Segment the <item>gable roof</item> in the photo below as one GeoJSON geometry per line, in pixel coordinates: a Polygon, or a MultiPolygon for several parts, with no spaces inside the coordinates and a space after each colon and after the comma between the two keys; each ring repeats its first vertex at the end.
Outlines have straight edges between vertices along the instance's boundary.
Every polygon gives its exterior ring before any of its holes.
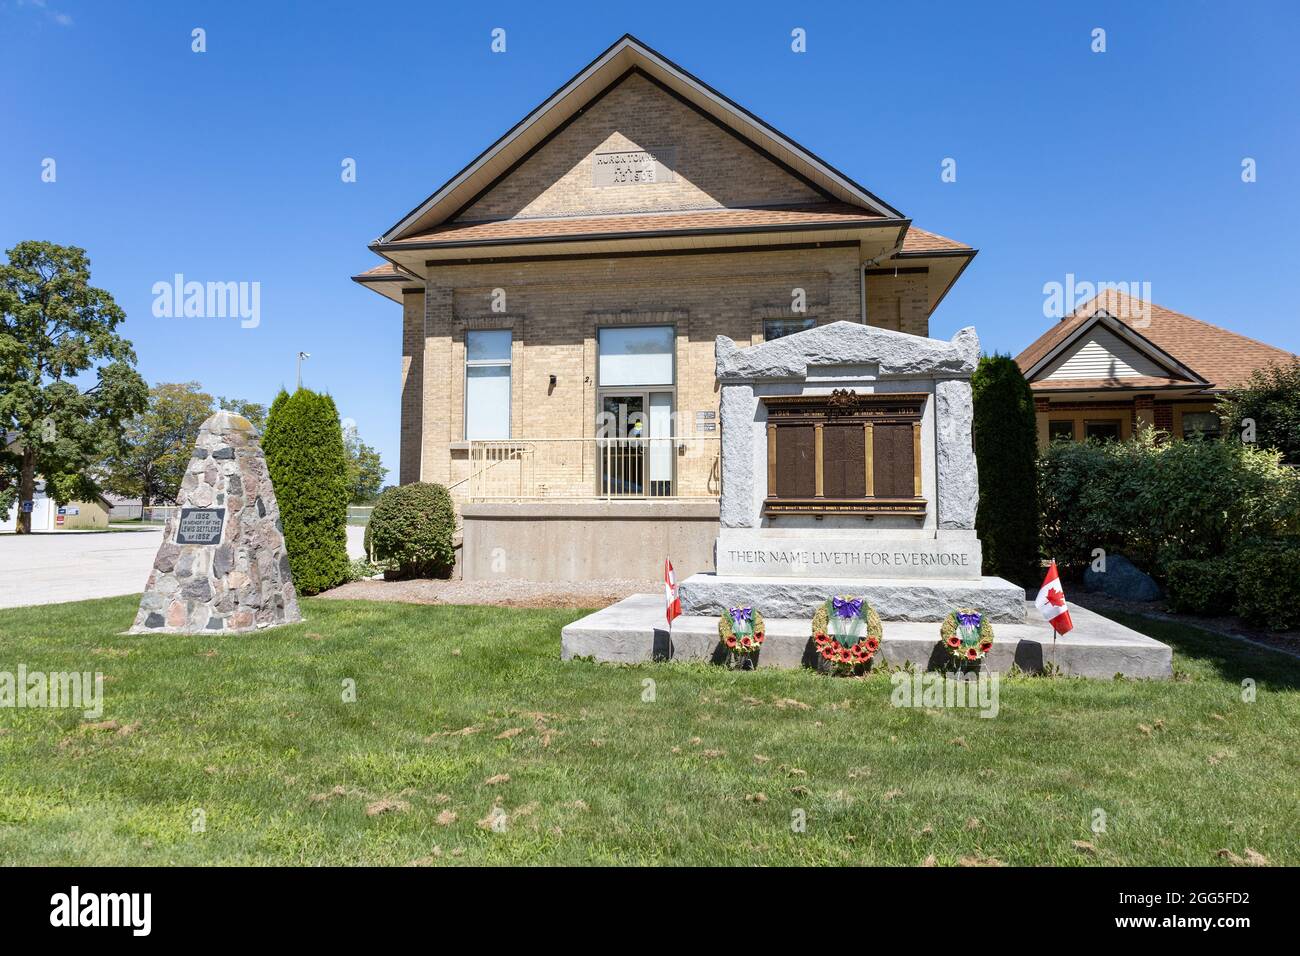
{"type": "Polygon", "coordinates": [[[1255,370],[1274,362],[1288,362],[1294,357],[1291,353],[1110,288],[1103,291],[1042,334],[1015,358],[1034,389],[1067,388],[1141,387],[1132,377],[1120,380],[1056,381],[1050,385],[1032,378],[1097,323],[1102,322],[1171,372],[1168,378],[1145,387],[1200,384],[1209,389],[1225,389],[1243,384],[1255,370]]]}
{"type": "Polygon", "coordinates": [[[630,34],[625,34],[475,159],[381,236],[376,244],[386,244],[429,231],[451,219],[581,113],[589,103],[634,70],[688,102],[716,122],[810,184],[832,201],[858,207],[868,215],[901,220],[902,214],[838,170],[630,34]]]}

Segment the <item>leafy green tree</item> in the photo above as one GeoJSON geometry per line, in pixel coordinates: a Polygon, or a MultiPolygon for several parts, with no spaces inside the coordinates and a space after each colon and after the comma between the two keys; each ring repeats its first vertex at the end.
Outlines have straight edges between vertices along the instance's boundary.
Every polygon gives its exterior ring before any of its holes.
{"type": "Polygon", "coordinates": [[[122,448],[107,460],[104,484],[107,489],[125,497],[139,497],[144,508],[158,501],[174,502],[191,456],[199,427],[213,411],[213,396],[202,391],[199,382],[161,383],[150,389],[147,409],[126,425],[122,448]]]}
{"type": "Polygon", "coordinates": [[[1227,436],[1241,435],[1246,428],[1245,423],[1248,419],[1254,422],[1254,442],[1263,448],[1271,448],[1282,452],[1284,463],[1300,466],[1300,357],[1287,364],[1273,364],[1255,371],[1247,382],[1238,388],[1227,391],[1222,398],[1219,410],[1227,436]]]}
{"type": "Polygon", "coordinates": [[[983,548],[983,569],[986,574],[998,575],[1029,588],[1038,584],[1039,556],[1037,480],[1037,429],[1033,399],[1028,382],[1010,356],[983,356],[972,378],[974,409],[973,435],[979,474],[979,498],[976,526],[983,548]]]}
{"type": "MultiPolygon", "coordinates": [[[[134,368],[134,348],[115,331],[126,316],[107,291],[90,286],[90,262],[83,249],[40,241],[22,241],[7,252],[8,262],[0,266],[0,432],[4,432],[4,463],[12,481],[0,503],[33,500],[37,475],[46,478],[48,492],[58,503],[98,493],[94,468],[119,447],[126,422],[146,407],[147,385],[134,368]]],[[[30,514],[18,513],[17,532],[30,534],[30,514]]]]}
{"type": "Polygon", "coordinates": [[[335,403],[330,396],[299,388],[292,395],[282,390],[271,405],[262,444],[279,506],[292,577],[299,594],[314,594],[345,582],[350,566],[346,549],[346,527],[349,492],[342,431],[335,403]]]}
{"type": "Polygon", "coordinates": [[[380,454],[372,447],[361,441],[355,425],[350,425],[344,432],[344,443],[347,460],[347,478],[351,504],[362,504],[374,501],[380,493],[387,470],[383,465],[380,454]]]}

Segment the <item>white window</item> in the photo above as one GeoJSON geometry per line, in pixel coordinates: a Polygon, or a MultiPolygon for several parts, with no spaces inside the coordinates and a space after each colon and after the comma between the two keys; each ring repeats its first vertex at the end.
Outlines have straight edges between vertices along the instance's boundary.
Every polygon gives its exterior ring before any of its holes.
{"type": "Polygon", "coordinates": [[[604,328],[598,330],[598,344],[599,354],[598,379],[600,387],[618,386],[671,385],[673,381],[673,359],[674,331],[672,325],[604,328]]]}
{"type": "Polygon", "coordinates": [[[465,438],[471,440],[506,439],[510,437],[511,357],[512,333],[508,330],[467,331],[466,341],[465,438]]]}

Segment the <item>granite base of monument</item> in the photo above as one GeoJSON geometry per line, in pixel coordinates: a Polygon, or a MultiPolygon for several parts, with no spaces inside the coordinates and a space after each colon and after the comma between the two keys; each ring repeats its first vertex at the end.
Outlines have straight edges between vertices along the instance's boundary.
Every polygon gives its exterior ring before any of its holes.
{"type": "Polygon", "coordinates": [[[940,622],[956,607],[976,607],[994,623],[1024,623],[1025,590],[997,576],[953,579],[935,578],[847,578],[730,576],[701,572],[680,583],[679,591],[684,614],[719,616],[731,607],[755,607],[767,618],[807,618],[831,595],[849,594],[866,598],[884,621],[940,622]]]}
{"type": "MultiPolygon", "coordinates": [[[[1031,604],[1021,601],[1018,623],[997,623],[995,643],[980,668],[987,672],[1006,672],[1014,666],[1032,674],[1053,663],[1066,676],[1107,679],[1120,675],[1136,679],[1168,679],[1173,675],[1170,647],[1077,605],[1071,609],[1074,630],[1053,640],[1053,633],[1031,604]]],[[[666,627],[662,594],[638,594],[572,623],[562,629],[562,658],[590,657],[600,661],[624,663],[677,660],[723,662],[728,654],[718,638],[718,616],[683,615],[666,627]]],[[[880,660],[887,665],[934,669],[943,667],[950,659],[939,639],[939,624],[932,622],[885,621],[880,660]]],[[[810,614],[801,618],[765,617],[766,640],[757,660],[758,667],[795,668],[813,664],[810,614]]]]}

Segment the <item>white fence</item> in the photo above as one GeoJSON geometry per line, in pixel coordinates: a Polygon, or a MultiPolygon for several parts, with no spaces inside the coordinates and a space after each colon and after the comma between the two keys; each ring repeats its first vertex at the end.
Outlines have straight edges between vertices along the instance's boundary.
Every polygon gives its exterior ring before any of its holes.
{"type": "Polygon", "coordinates": [[[471,441],[467,498],[473,502],[549,499],[574,500],[645,498],[716,498],[720,492],[719,436],[679,438],[577,438],[471,441]]]}

